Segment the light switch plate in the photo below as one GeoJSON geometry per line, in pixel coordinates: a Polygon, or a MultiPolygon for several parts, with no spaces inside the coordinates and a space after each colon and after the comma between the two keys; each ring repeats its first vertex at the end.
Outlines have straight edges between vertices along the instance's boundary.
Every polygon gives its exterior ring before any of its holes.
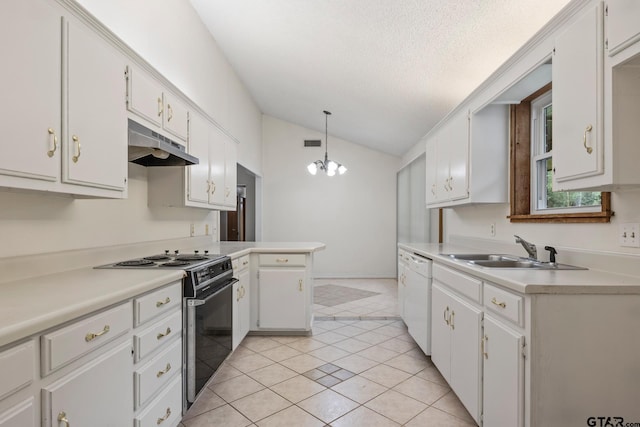
{"type": "Polygon", "coordinates": [[[625,223],[619,225],[619,242],[620,246],[627,247],[640,247],[640,224],[636,223],[625,223]]]}

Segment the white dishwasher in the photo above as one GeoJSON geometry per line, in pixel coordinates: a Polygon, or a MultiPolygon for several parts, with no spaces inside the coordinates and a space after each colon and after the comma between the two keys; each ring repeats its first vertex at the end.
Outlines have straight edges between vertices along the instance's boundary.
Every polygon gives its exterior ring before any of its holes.
{"type": "Polygon", "coordinates": [[[418,254],[408,254],[406,273],[406,284],[404,300],[404,320],[408,328],[409,333],[426,355],[431,355],[431,313],[432,260],[418,254]]]}

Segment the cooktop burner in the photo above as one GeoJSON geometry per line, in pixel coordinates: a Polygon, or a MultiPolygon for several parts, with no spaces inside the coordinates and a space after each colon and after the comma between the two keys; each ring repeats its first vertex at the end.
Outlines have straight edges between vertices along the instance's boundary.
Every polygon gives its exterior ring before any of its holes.
{"type": "Polygon", "coordinates": [[[99,269],[111,269],[160,268],[189,269],[207,264],[212,261],[223,257],[223,255],[217,254],[211,254],[207,251],[204,251],[204,254],[197,250],[192,253],[184,254],[180,254],[177,250],[172,254],[166,249],[164,254],[159,254],[133,259],[118,262],[95,267],[99,269]]]}

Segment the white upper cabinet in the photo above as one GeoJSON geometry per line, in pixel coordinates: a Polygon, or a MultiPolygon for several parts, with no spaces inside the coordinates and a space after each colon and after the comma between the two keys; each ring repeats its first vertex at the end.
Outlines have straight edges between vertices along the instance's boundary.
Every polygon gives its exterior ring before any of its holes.
{"type": "Polygon", "coordinates": [[[237,202],[237,149],[236,142],[227,137],[225,138],[225,169],[225,194],[224,205],[235,210],[237,202]]]}
{"type": "Polygon", "coordinates": [[[426,203],[428,207],[441,207],[477,203],[503,203],[507,201],[508,137],[509,128],[508,115],[508,105],[490,105],[472,114],[467,110],[461,110],[452,115],[442,126],[431,134],[427,141],[426,150],[426,203]]]}
{"type": "Polygon", "coordinates": [[[5,66],[0,67],[0,83],[4,100],[0,106],[2,122],[12,125],[3,127],[4,136],[0,143],[3,154],[0,158],[0,174],[49,181],[58,181],[60,177],[61,111],[61,95],[60,86],[62,79],[61,57],[60,53],[62,28],[62,18],[60,12],[52,7],[48,2],[39,0],[3,2],[0,6],[2,16],[8,17],[0,28],[0,37],[3,41],[3,54],[5,66]],[[13,43],[6,43],[9,39],[13,43]]]}
{"type": "Polygon", "coordinates": [[[66,107],[68,122],[67,132],[63,132],[64,151],[63,164],[63,178],[65,182],[110,189],[124,189],[127,172],[127,122],[125,106],[125,92],[122,84],[125,67],[124,58],[112,47],[101,41],[95,33],[87,27],[71,18],[67,24],[68,28],[67,44],[68,48],[67,62],[68,74],[66,81],[67,97],[66,102],[63,94],[63,103],[66,107]]]}
{"type": "Polygon", "coordinates": [[[210,171],[209,156],[209,150],[211,126],[206,120],[199,115],[193,114],[190,121],[190,136],[188,146],[189,153],[199,159],[199,163],[186,167],[188,178],[188,200],[197,203],[208,204],[210,195],[210,180],[209,175],[210,171]]]}
{"type": "Polygon", "coordinates": [[[127,89],[128,93],[127,100],[127,106],[128,110],[146,121],[145,125],[155,127],[157,132],[163,130],[168,137],[177,139],[183,142],[187,141],[189,124],[189,109],[181,99],[169,92],[154,78],[136,67],[127,66],[127,89]]]}
{"type": "Polygon", "coordinates": [[[636,0],[608,0],[606,8],[607,22],[606,31],[608,55],[612,56],[616,54],[632,44],[640,40],[640,3],[636,0]]]}
{"type": "Polygon", "coordinates": [[[0,30],[6,50],[3,55],[8,66],[0,68],[0,78],[4,100],[2,110],[3,122],[12,124],[5,127],[5,136],[0,144],[6,154],[0,160],[0,186],[67,193],[89,196],[123,198],[126,194],[127,164],[126,113],[124,109],[124,94],[121,89],[124,69],[123,57],[95,32],[53,3],[40,0],[27,0],[18,2],[5,2],[0,8],[5,16],[11,16],[0,30]]]}
{"type": "Polygon", "coordinates": [[[603,112],[603,6],[600,2],[594,7],[589,7],[576,21],[572,23],[556,38],[553,60],[553,130],[554,190],[566,190],[578,188],[581,184],[571,181],[603,173],[604,167],[603,112]]]}

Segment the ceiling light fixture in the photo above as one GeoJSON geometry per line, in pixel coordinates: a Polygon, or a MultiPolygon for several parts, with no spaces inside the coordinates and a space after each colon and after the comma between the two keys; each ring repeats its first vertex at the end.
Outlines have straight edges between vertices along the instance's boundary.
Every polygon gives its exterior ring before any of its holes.
{"type": "Polygon", "coordinates": [[[308,165],[307,169],[310,174],[315,175],[317,174],[318,170],[323,171],[329,176],[333,176],[337,173],[341,175],[347,171],[347,168],[341,164],[334,161],[328,159],[328,135],[327,128],[328,116],[331,115],[331,112],[324,110],[325,118],[325,154],[324,161],[318,160],[308,165]]]}

